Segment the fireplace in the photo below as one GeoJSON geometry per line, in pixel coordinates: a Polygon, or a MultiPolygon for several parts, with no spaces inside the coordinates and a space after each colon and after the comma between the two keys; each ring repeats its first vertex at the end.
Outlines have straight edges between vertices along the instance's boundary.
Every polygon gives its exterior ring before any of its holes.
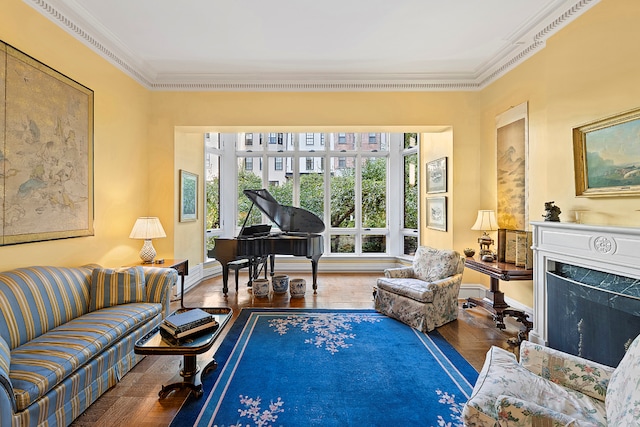
{"type": "Polygon", "coordinates": [[[640,229],[553,222],[534,222],[534,238],[533,247],[535,256],[534,273],[534,327],[529,335],[529,339],[569,353],[578,355],[611,366],[616,366],[624,354],[626,347],[640,332],[640,229]]]}

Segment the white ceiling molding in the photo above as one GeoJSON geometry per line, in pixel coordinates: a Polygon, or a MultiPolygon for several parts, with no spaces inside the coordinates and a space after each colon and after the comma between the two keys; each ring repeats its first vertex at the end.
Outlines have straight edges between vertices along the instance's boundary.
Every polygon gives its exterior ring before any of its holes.
{"type": "Polygon", "coordinates": [[[542,49],[548,38],[600,1],[598,0],[550,0],[533,16],[512,33],[503,36],[507,44],[483,61],[474,72],[453,70],[449,72],[397,73],[330,72],[326,73],[231,73],[175,72],[154,69],[127,46],[127,40],[121,40],[102,24],[100,20],[92,16],[75,0],[23,0],[149,90],[170,91],[473,91],[482,89],[502,76],[542,49]]]}

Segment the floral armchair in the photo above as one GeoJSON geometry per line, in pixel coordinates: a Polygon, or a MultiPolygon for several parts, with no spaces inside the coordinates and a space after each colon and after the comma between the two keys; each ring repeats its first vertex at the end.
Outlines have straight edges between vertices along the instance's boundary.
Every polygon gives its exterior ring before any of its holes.
{"type": "Polygon", "coordinates": [[[377,279],[377,287],[375,291],[375,307],[377,311],[401,321],[423,332],[427,332],[456,319],[458,314],[458,296],[464,268],[464,260],[457,251],[449,250],[441,250],[421,245],[416,251],[412,267],[393,268],[384,270],[385,277],[377,279]]]}
{"type": "Polygon", "coordinates": [[[471,396],[463,410],[462,417],[465,427],[501,427],[546,426],[550,427],[569,426],[573,427],[590,426],[640,426],[640,335],[633,342],[616,369],[526,341],[522,342],[520,348],[520,363],[516,361],[515,355],[497,347],[490,349],[471,396]]]}

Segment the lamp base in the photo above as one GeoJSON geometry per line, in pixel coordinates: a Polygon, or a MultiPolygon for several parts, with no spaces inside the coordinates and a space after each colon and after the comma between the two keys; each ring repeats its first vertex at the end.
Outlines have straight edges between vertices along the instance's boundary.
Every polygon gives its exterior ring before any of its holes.
{"type": "Polygon", "coordinates": [[[141,259],[142,259],[143,263],[148,263],[152,264],[156,256],[156,251],[152,244],[152,239],[145,239],[143,246],[139,254],[141,259]]]}

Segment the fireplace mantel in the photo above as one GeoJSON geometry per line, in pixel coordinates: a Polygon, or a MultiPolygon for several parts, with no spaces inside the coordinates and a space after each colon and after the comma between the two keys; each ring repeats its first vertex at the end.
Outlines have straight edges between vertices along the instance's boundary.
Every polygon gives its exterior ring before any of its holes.
{"type": "Polygon", "coordinates": [[[546,274],[556,261],[623,276],[640,279],[640,228],[605,226],[556,222],[531,222],[533,230],[534,272],[533,276],[534,284],[534,328],[529,334],[529,340],[547,345],[547,291],[546,274]]]}

